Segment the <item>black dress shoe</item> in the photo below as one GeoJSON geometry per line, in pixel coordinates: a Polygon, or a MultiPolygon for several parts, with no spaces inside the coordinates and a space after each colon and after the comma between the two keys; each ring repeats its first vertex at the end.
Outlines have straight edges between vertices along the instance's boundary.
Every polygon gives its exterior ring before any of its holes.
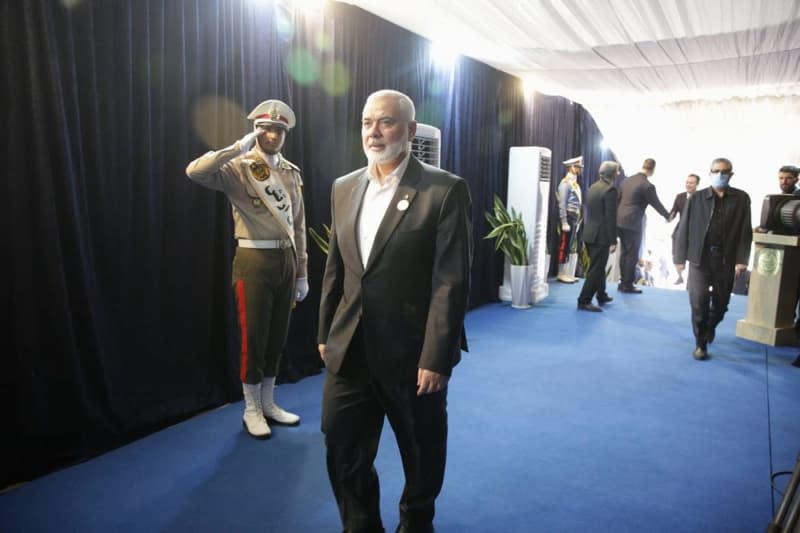
{"type": "Polygon", "coordinates": [[[607,295],[598,295],[597,298],[599,305],[603,305],[612,301],[613,301],[613,297],[611,297],[606,294],[607,295]]]}
{"type": "Polygon", "coordinates": [[[617,288],[619,292],[627,293],[636,294],[642,293],[642,290],[635,287],[627,287],[621,286],[617,288]]]}
{"type": "Polygon", "coordinates": [[[579,303],[576,307],[580,310],[595,312],[602,312],[601,308],[591,303],[579,303]]]}
{"type": "Polygon", "coordinates": [[[693,354],[694,359],[699,360],[703,360],[707,359],[708,356],[706,348],[702,346],[697,346],[694,351],[693,354]]]}

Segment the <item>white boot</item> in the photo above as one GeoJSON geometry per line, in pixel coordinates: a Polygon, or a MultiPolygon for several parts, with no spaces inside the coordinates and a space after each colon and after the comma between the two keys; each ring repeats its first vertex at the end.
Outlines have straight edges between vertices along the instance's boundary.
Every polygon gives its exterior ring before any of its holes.
{"type": "Polygon", "coordinates": [[[261,384],[251,384],[243,383],[243,389],[245,408],[243,419],[243,424],[246,430],[252,437],[262,440],[270,438],[271,431],[262,411],[261,396],[261,384]]]}
{"type": "Polygon", "coordinates": [[[577,282],[578,278],[575,275],[578,254],[574,253],[569,255],[569,260],[567,264],[566,273],[568,277],[572,279],[573,282],[577,282]]]}
{"type": "Polygon", "coordinates": [[[567,270],[568,264],[567,263],[563,264],[558,264],[558,270],[557,281],[564,283],[573,283],[577,280],[567,275],[567,270]]]}
{"type": "Polygon", "coordinates": [[[262,383],[261,390],[261,401],[264,416],[271,422],[281,425],[294,426],[300,424],[300,418],[298,415],[285,411],[276,404],[273,399],[275,382],[276,377],[265,377],[262,383]]]}

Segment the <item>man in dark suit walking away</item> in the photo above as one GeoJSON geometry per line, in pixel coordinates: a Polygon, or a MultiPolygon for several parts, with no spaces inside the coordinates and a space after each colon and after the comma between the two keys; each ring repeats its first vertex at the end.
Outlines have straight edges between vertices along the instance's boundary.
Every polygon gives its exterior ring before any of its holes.
{"type": "Polygon", "coordinates": [[[656,164],[655,160],[647,158],[643,163],[641,171],[623,180],[620,185],[617,219],[617,229],[620,240],[620,279],[618,290],[624,293],[641,293],[642,291],[634,286],[636,265],[639,259],[643,232],[642,224],[645,211],[648,205],[656,209],[669,222],[669,213],[660,201],[656,193],[655,186],[647,179],[653,175],[656,164]]]}
{"type": "Polygon", "coordinates": [[[328,472],[345,532],[384,532],[379,509],[379,483],[374,463],[385,417],[393,428],[404,468],[405,485],[400,501],[399,532],[432,532],[436,498],[441,490],[445,468],[447,432],[447,386],[452,370],[466,346],[463,324],[467,306],[472,252],[471,198],[466,181],[443,170],[422,163],[410,154],[409,142],[416,132],[414,103],[403,93],[385,90],[368,96],[362,115],[362,143],[369,165],[336,180],[332,192],[332,228],[322,288],[318,340],[320,354],[327,368],[322,401],[322,430],[325,434],[328,472]]]}
{"type": "Polygon", "coordinates": [[[603,310],[592,303],[592,298],[596,295],[599,304],[603,305],[613,300],[606,292],[606,274],[605,270],[609,255],[616,247],[617,191],[614,185],[615,178],[619,175],[619,165],[612,161],[606,161],[601,164],[599,171],[600,179],[589,188],[586,204],[587,210],[587,216],[583,232],[583,240],[589,254],[589,265],[584,284],[578,299],[578,309],[589,311],[599,312],[603,310]]]}

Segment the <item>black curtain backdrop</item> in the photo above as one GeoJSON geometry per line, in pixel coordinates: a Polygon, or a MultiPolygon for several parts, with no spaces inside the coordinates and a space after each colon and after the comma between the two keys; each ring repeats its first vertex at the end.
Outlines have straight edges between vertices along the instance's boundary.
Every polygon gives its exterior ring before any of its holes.
{"type": "MultiPolygon", "coordinates": [[[[560,161],[583,152],[590,177],[602,158],[596,124],[581,107],[562,98],[536,95],[532,105],[524,99],[519,80],[465,57],[446,69],[430,62],[428,41],[351,6],[331,3],[324,12],[296,13],[286,4],[263,1],[115,0],[29,0],[1,4],[2,103],[7,115],[3,149],[7,317],[2,334],[5,345],[0,366],[0,403],[4,411],[1,487],[95,455],[204,410],[241,398],[238,370],[238,343],[230,284],[233,243],[230,207],[225,197],[191,183],[183,174],[187,163],[205,151],[229,145],[252,128],[244,117],[255,105],[268,98],[280,98],[294,107],[299,123],[288,136],[284,154],[303,169],[308,226],[320,230],[329,220],[329,191],[334,178],[363,165],[359,121],[364,98],[375,89],[392,88],[408,93],[416,103],[419,121],[442,129],[442,166],[466,178],[472,190],[476,241],[471,306],[495,300],[503,261],[483,238],[488,229],[483,217],[495,193],[505,198],[509,147],[536,144],[553,149],[553,184],[562,177],[560,161]]],[[[291,382],[320,371],[315,339],[323,255],[309,239],[311,295],[295,309],[280,379],[291,382]]]]}

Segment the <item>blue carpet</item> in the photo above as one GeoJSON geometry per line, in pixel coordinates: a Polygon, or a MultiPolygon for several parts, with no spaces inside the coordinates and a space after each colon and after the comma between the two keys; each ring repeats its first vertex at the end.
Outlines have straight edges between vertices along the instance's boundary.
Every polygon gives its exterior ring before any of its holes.
{"type": "MultiPolygon", "coordinates": [[[[769,486],[772,471],[793,470],[800,446],[798,418],[800,370],[789,365],[798,352],[794,347],[769,347],[735,337],[735,322],[746,313],[746,298],[734,296],[728,316],[719,328],[707,362],[694,361],[687,293],[651,288],[643,295],[616,294],[604,313],[577,312],[575,306],[580,285],[552,284],[549,298],[529,310],[515,310],[503,304],[485,306],[468,313],[467,328],[471,350],[456,370],[449,392],[450,430],[447,474],[436,517],[437,532],[763,532],[780,498],[769,486]]],[[[241,403],[224,406],[86,462],[49,475],[0,495],[0,532],[74,532],[219,532],[224,531],[339,532],[338,516],[326,475],[323,438],[319,431],[319,403],[322,375],[276,389],[279,402],[304,416],[304,424],[295,428],[276,427],[272,439],[263,443],[247,437],[241,429],[241,403]]],[[[388,424],[377,462],[381,483],[382,512],[387,530],[394,531],[402,479],[399,456],[388,424]]]]}

